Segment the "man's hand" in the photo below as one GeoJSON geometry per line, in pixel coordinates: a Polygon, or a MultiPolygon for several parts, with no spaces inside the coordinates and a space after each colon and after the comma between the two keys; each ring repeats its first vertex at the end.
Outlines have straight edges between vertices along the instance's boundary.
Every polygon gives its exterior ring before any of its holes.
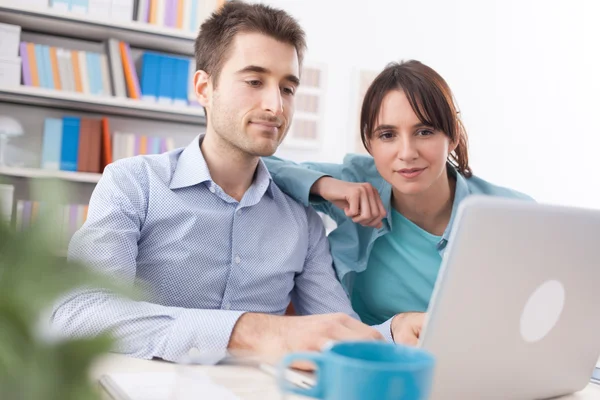
{"type": "Polygon", "coordinates": [[[353,222],[366,226],[377,228],[382,226],[382,220],[386,215],[386,210],[376,189],[370,183],[356,183],[343,181],[330,177],[322,177],[315,182],[311,188],[311,193],[320,196],[333,204],[345,212],[346,216],[352,218],[353,222]]]}
{"type": "Polygon", "coordinates": [[[254,313],[246,313],[239,318],[231,334],[229,345],[229,350],[254,353],[261,356],[278,358],[290,352],[307,351],[321,351],[328,343],[336,341],[365,340],[385,340],[378,331],[343,313],[305,316],[278,316],[254,313]]]}
{"type": "Polygon", "coordinates": [[[398,343],[407,345],[416,346],[418,342],[424,322],[425,317],[425,313],[419,312],[410,312],[398,314],[392,319],[391,325],[392,335],[395,343],[398,343]]]}

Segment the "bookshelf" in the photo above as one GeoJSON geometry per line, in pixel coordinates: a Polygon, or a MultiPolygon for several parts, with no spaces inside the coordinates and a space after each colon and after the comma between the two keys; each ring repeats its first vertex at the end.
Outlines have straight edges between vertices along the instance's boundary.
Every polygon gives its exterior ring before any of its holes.
{"type": "Polygon", "coordinates": [[[102,174],[90,173],[48,170],[37,168],[9,167],[0,167],[0,175],[12,177],[29,178],[54,178],[73,182],[90,183],[94,184],[98,182],[102,174]]]}
{"type": "Polygon", "coordinates": [[[20,86],[15,88],[0,88],[0,102],[13,103],[27,105],[36,105],[44,107],[93,112],[103,114],[149,119],[178,123],[186,123],[198,125],[205,125],[204,111],[199,107],[184,107],[172,105],[165,105],[126,98],[92,95],[87,95],[82,93],[62,91],[38,87],[20,86]]]}
{"type": "Polygon", "coordinates": [[[91,16],[71,13],[60,12],[47,8],[42,9],[12,5],[0,5],[0,22],[21,26],[23,30],[28,30],[46,34],[71,37],[93,41],[104,41],[110,38],[114,38],[122,41],[129,42],[132,46],[154,50],[193,56],[193,45],[196,34],[172,28],[158,26],[136,21],[118,22],[96,19],[91,16]]]}
{"type": "MultiPolygon", "coordinates": [[[[0,166],[0,182],[14,186],[12,221],[15,227],[37,216],[36,208],[46,200],[46,194],[35,190],[35,182],[45,179],[60,179],[66,207],[70,210],[60,229],[68,227],[70,233],[86,220],[81,211],[88,203],[95,186],[102,176],[99,169],[88,169],[77,165],[78,172],[50,169],[43,161],[47,121],[92,121],[110,120],[109,140],[114,148],[116,136],[129,138],[118,142],[123,151],[117,159],[139,147],[140,154],[154,154],[167,141],[169,148],[185,146],[207,126],[203,109],[195,103],[189,87],[186,99],[181,91],[169,93],[169,88],[182,87],[182,80],[170,82],[165,96],[165,85],[161,86],[161,99],[154,101],[141,100],[140,92],[144,53],[153,52],[169,57],[189,60],[185,75],[188,85],[194,53],[195,27],[213,4],[220,4],[219,0],[198,0],[206,5],[205,10],[198,7],[190,18],[178,19],[175,26],[167,11],[155,20],[143,19],[138,7],[144,0],[130,0],[132,8],[118,15],[96,13],[99,5],[110,8],[110,13],[128,1],[114,0],[84,0],[78,4],[63,0],[0,0],[0,23],[19,26],[19,56],[23,55],[23,46],[36,45],[35,52],[20,60],[32,60],[37,72],[30,72],[30,64],[22,70],[20,84],[0,82],[0,115],[14,118],[22,124],[24,135],[10,140],[6,166],[0,166]],[[72,60],[65,64],[61,61],[59,50],[72,55],[72,60]],[[125,79],[117,72],[121,68],[127,79],[117,90],[115,81],[125,79]],[[116,47],[118,57],[110,46],[115,43],[127,49],[116,47]],[[77,9],[81,4],[86,3],[86,12],[77,9]],[[95,57],[102,57],[106,58],[98,65],[95,57]],[[45,53],[38,53],[37,46],[44,47],[45,53]],[[54,55],[46,55],[49,47],[54,55]],[[127,13],[132,18],[121,18],[127,13]],[[64,10],[60,4],[67,4],[64,10]]],[[[91,131],[82,125],[76,150],[80,161],[88,145],[82,145],[82,137],[89,137],[91,131]]],[[[179,0],[168,3],[160,1],[161,7],[181,6],[195,0],[179,0]]],[[[177,69],[170,67],[164,77],[177,71],[178,77],[183,76],[180,62],[177,69]]],[[[145,0],[147,4],[159,4],[159,0],[145,0]]],[[[60,141],[66,137],[64,129],[60,141]]],[[[8,53],[5,57],[17,57],[8,53]]]]}

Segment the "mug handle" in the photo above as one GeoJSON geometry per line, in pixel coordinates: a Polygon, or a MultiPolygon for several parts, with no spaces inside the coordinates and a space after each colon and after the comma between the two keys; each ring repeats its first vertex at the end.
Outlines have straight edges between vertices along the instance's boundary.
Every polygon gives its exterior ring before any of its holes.
{"type": "Polygon", "coordinates": [[[307,352],[303,353],[295,353],[285,356],[279,365],[277,377],[280,388],[285,391],[305,396],[321,399],[323,398],[323,382],[322,375],[324,371],[323,367],[324,365],[324,356],[320,353],[316,353],[307,352]],[[314,362],[317,366],[318,371],[316,383],[312,388],[306,389],[300,388],[294,385],[285,378],[285,372],[288,366],[295,361],[309,361],[314,362]]]}

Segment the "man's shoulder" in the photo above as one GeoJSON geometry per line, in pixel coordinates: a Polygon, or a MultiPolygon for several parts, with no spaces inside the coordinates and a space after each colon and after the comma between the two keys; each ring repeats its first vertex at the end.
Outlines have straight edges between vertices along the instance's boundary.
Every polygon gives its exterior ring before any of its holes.
{"type": "Polygon", "coordinates": [[[104,174],[109,175],[114,179],[133,180],[139,183],[147,183],[151,180],[157,180],[168,184],[171,179],[177,163],[177,157],[180,152],[177,150],[155,155],[141,155],[118,160],[108,165],[105,169],[104,174]]]}
{"type": "Polygon", "coordinates": [[[275,205],[282,212],[302,221],[307,222],[309,216],[313,213],[318,216],[311,206],[306,206],[296,200],[284,192],[273,182],[271,182],[271,188],[275,205]]]}

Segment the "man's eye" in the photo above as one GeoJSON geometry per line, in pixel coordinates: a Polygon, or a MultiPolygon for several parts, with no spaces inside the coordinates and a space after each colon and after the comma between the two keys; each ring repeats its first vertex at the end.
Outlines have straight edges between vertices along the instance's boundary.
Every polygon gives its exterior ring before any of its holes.
{"type": "Polygon", "coordinates": [[[261,81],[257,80],[248,80],[250,81],[246,81],[249,86],[254,87],[259,87],[262,83],[261,81]]]}

